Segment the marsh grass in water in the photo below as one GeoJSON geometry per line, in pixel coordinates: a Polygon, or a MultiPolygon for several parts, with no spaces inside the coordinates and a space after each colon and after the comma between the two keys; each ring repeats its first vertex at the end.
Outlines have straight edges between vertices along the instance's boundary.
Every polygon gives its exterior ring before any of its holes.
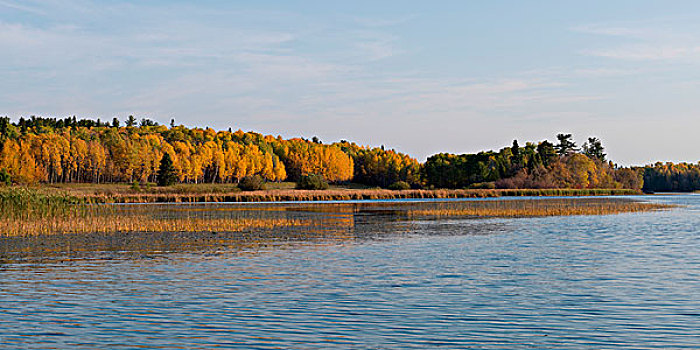
{"type": "Polygon", "coordinates": [[[73,216],[84,214],[82,205],[86,201],[73,196],[61,193],[55,193],[47,194],[38,190],[21,187],[8,187],[0,189],[0,219],[5,220],[25,220],[52,217],[73,216]]]}
{"type": "Polygon", "coordinates": [[[270,229],[274,228],[301,225],[300,220],[286,219],[240,219],[208,218],[154,218],[147,215],[135,215],[127,217],[104,215],[89,215],[84,217],[58,218],[45,218],[14,222],[0,221],[0,232],[5,236],[26,235],[42,235],[80,233],[146,232],[237,232],[245,229],[256,228],[270,229]]]}
{"type": "Polygon", "coordinates": [[[576,198],[570,199],[552,198],[550,199],[522,200],[477,201],[454,203],[437,208],[409,210],[408,215],[413,217],[417,216],[440,217],[531,217],[554,216],[590,215],[605,215],[632,212],[659,210],[671,208],[672,206],[653,203],[648,203],[616,198],[576,198]]]}
{"type": "Polygon", "coordinates": [[[0,236],[16,236],[79,233],[142,232],[207,232],[218,231],[235,232],[250,228],[274,228],[301,225],[300,220],[286,217],[239,215],[211,215],[211,212],[203,211],[204,214],[195,215],[191,213],[176,215],[162,215],[174,211],[158,206],[136,206],[122,207],[109,205],[89,204],[86,200],[65,194],[45,193],[39,190],[20,187],[11,187],[0,190],[0,236]]]}
{"type": "Polygon", "coordinates": [[[232,184],[183,184],[166,187],[154,187],[148,190],[141,188],[137,192],[124,184],[55,184],[45,187],[46,190],[64,193],[95,203],[151,203],[174,202],[188,203],[197,202],[254,202],[299,201],[349,200],[399,199],[419,198],[428,199],[457,198],[479,198],[521,196],[597,196],[620,195],[638,195],[639,191],[624,189],[431,189],[394,190],[375,188],[368,188],[354,184],[334,186],[326,190],[295,190],[293,183],[269,183],[265,185],[270,189],[257,191],[245,192],[232,184]]]}
{"type": "Polygon", "coordinates": [[[111,205],[113,204],[89,204],[86,199],[65,194],[47,193],[37,190],[22,188],[9,188],[0,191],[0,236],[21,236],[88,233],[166,232],[240,232],[251,229],[270,230],[292,227],[305,227],[311,230],[322,230],[354,225],[354,216],[363,214],[383,215],[392,220],[409,220],[414,217],[521,217],[567,215],[599,215],[664,209],[668,206],[636,201],[624,198],[558,198],[407,202],[336,203],[258,204],[253,205],[202,203],[111,205]]]}

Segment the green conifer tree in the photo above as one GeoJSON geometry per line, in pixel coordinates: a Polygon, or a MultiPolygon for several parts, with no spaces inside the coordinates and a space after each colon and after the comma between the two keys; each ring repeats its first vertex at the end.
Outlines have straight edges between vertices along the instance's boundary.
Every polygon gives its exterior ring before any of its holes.
{"type": "Polygon", "coordinates": [[[133,115],[129,115],[127,119],[126,124],[129,127],[134,127],[136,124],[136,119],[133,115]]]}
{"type": "Polygon", "coordinates": [[[159,186],[169,186],[175,183],[177,179],[173,162],[169,153],[165,153],[161,159],[159,169],[157,173],[157,181],[159,186]]]}

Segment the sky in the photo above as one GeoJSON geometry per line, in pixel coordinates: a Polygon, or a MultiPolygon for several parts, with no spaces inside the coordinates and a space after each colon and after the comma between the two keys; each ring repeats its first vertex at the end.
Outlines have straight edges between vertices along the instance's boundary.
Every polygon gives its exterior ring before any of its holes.
{"type": "Polygon", "coordinates": [[[371,146],[384,145],[422,160],[438,152],[468,153],[508,146],[514,141],[555,141],[558,133],[571,133],[580,146],[590,135],[601,139],[610,159],[621,165],[639,165],[661,161],[700,161],[700,1],[692,1],[314,1],[166,1],[0,0],[0,114],[16,120],[21,116],[82,117],[125,120],[128,115],[191,126],[252,131],[286,137],[317,137],[327,143],[344,139],[371,146]]]}

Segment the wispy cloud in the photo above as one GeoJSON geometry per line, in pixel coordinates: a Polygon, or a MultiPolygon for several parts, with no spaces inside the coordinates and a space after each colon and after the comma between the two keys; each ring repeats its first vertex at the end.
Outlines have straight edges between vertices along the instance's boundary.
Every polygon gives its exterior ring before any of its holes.
{"type": "Polygon", "coordinates": [[[39,9],[32,6],[27,6],[27,5],[9,1],[4,0],[0,0],[0,7],[4,7],[19,11],[25,12],[38,15],[45,15],[45,12],[40,10],[39,9]]]}
{"type": "Polygon", "coordinates": [[[583,50],[582,52],[587,55],[624,60],[635,60],[639,61],[648,60],[653,60],[657,61],[666,60],[685,60],[700,63],[700,45],[694,45],[690,44],[683,46],[660,46],[650,44],[646,45],[626,45],[621,47],[606,49],[601,49],[583,50]]]}
{"type": "MultiPolygon", "coordinates": [[[[54,113],[73,113],[88,110],[116,113],[142,113],[152,117],[175,118],[183,122],[205,114],[211,126],[226,127],[235,122],[242,127],[265,130],[280,129],[302,133],[304,124],[332,120],[339,130],[368,130],[380,120],[386,123],[411,119],[402,129],[418,122],[428,123],[438,114],[443,123],[463,124],[497,110],[504,120],[513,115],[522,115],[534,105],[555,110],[562,106],[596,100],[598,96],[567,91],[565,83],[557,76],[499,76],[477,79],[467,79],[458,76],[447,78],[434,76],[428,72],[383,73],[366,66],[402,53],[399,37],[380,28],[401,22],[396,20],[350,27],[339,33],[328,34],[323,31],[329,24],[284,30],[249,26],[213,26],[186,18],[175,17],[161,23],[148,23],[132,28],[97,30],[82,22],[66,25],[33,26],[26,24],[0,22],[0,45],[12,49],[10,55],[0,59],[13,67],[45,72],[45,78],[57,82],[81,82],[49,90],[48,86],[7,94],[22,111],[37,113],[55,106],[54,113]],[[297,49],[296,45],[310,45],[315,40],[327,40],[339,43],[331,50],[318,52],[297,49]],[[99,83],[100,79],[113,75],[121,77],[108,79],[109,85],[99,83]]],[[[119,18],[132,9],[113,10],[119,18]]],[[[92,12],[99,18],[108,14],[92,12]]]]}
{"type": "Polygon", "coordinates": [[[365,27],[377,28],[380,27],[389,27],[398,25],[406,23],[418,17],[418,16],[413,14],[405,15],[393,18],[359,17],[354,17],[353,20],[358,24],[365,27]]]}
{"type": "MultiPolygon", "coordinates": [[[[317,134],[325,140],[352,139],[362,143],[392,145],[420,158],[436,151],[472,151],[511,143],[513,137],[532,140],[549,137],[560,130],[590,132],[610,124],[607,117],[627,126],[642,120],[692,113],[697,109],[697,72],[680,63],[700,62],[700,21],[695,18],[595,23],[570,28],[548,17],[529,18],[526,23],[514,15],[507,26],[490,19],[502,17],[501,8],[480,20],[480,11],[491,11],[488,5],[453,5],[469,14],[471,21],[439,7],[427,14],[408,4],[393,8],[372,7],[356,11],[356,5],[315,6],[313,11],[304,11],[304,5],[265,7],[255,2],[110,2],[87,0],[0,0],[0,105],[10,117],[29,114],[74,114],[105,118],[133,114],[167,122],[171,117],[184,124],[239,128],[292,136],[317,134]]],[[[619,139],[630,140],[631,129],[620,128],[619,139]]],[[[697,120],[687,117],[683,125],[697,126],[697,120]]]]}
{"type": "Polygon", "coordinates": [[[700,27],[698,23],[699,18],[676,18],[641,21],[632,21],[616,23],[599,23],[573,27],[572,30],[576,32],[618,39],[605,47],[590,48],[581,50],[582,54],[592,56],[624,60],[642,61],[647,60],[651,61],[674,60],[700,63],[700,39],[695,35],[700,27]]]}
{"type": "Polygon", "coordinates": [[[593,24],[581,25],[570,29],[575,32],[596,35],[619,37],[630,39],[634,39],[649,40],[662,38],[674,34],[659,23],[654,21],[647,21],[641,22],[638,21],[634,22],[597,23],[593,24]]]}
{"type": "Polygon", "coordinates": [[[383,33],[369,32],[362,31],[358,33],[353,33],[355,40],[353,47],[360,61],[376,61],[388,58],[398,54],[402,52],[396,45],[398,38],[395,36],[383,33]]]}

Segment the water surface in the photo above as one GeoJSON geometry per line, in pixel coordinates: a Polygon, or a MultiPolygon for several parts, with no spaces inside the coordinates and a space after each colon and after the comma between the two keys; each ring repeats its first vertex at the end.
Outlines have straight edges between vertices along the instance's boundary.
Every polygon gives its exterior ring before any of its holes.
{"type": "MultiPolygon", "coordinates": [[[[700,195],[640,197],[645,200],[684,205],[670,211],[594,216],[511,219],[412,219],[396,213],[402,205],[358,203],[335,204],[333,211],[314,204],[269,204],[256,207],[272,216],[311,218],[317,226],[237,233],[104,235],[0,240],[0,348],[121,348],[206,349],[216,347],[263,348],[473,348],[477,349],[582,348],[700,348],[700,195]]],[[[231,215],[232,211],[196,208],[197,215],[231,215]]],[[[248,208],[235,215],[252,215],[248,208]]]]}

